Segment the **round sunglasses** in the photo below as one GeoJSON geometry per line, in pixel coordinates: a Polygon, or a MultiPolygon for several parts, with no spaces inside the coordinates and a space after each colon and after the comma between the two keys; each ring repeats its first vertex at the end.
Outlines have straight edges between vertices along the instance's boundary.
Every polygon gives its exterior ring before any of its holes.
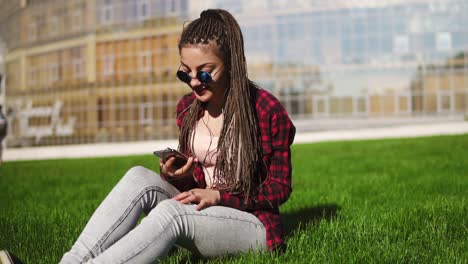
{"type": "MultiPolygon", "coordinates": [[[[179,80],[185,83],[190,84],[191,80],[193,79],[197,79],[203,84],[207,84],[212,82],[213,80],[213,78],[219,70],[214,73],[213,74],[213,75],[208,72],[204,71],[199,71],[196,73],[196,77],[191,77],[187,72],[180,70],[181,65],[179,68],[176,74],[179,80]]],[[[220,70],[222,68],[221,66],[220,70]]]]}

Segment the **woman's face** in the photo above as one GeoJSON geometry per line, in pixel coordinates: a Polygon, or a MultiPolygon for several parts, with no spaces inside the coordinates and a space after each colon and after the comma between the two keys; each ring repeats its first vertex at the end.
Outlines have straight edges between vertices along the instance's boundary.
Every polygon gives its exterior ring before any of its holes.
{"type": "Polygon", "coordinates": [[[180,52],[181,64],[181,70],[189,74],[192,78],[188,84],[193,91],[199,101],[213,105],[221,106],[224,104],[225,96],[225,92],[227,91],[229,83],[227,70],[218,48],[215,44],[210,43],[206,44],[186,45],[182,47],[180,52]],[[210,73],[213,79],[209,84],[204,84],[196,78],[198,71],[204,71],[210,73]]]}

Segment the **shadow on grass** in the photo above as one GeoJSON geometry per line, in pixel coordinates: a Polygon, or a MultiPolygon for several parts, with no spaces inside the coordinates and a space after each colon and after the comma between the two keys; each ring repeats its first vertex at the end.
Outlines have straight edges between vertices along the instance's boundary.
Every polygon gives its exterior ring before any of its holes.
{"type": "Polygon", "coordinates": [[[309,208],[302,209],[298,211],[282,213],[281,216],[285,231],[286,235],[287,236],[291,235],[294,231],[299,230],[305,228],[306,225],[311,223],[314,224],[318,223],[322,221],[328,221],[332,220],[336,217],[337,213],[341,208],[338,204],[324,204],[323,205],[319,205],[309,208]]]}

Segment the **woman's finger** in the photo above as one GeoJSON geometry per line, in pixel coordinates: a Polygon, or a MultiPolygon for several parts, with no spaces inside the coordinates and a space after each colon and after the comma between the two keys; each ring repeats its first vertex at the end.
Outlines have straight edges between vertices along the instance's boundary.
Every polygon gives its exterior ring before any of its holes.
{"type": "Polygon", "coordinates": [[[206,204],[208,203],[204,201],[206,200],[201,200],[196,207],[196,210],[199,211],[207,207],[208,204],[206,204]]]}
{"type": "Polygon", "coordinates": [[[175,157],[170,157],[170,158],[166,160],[165,165],[167,168],[171,168],[175,160],[175,157]]]}
{"type": "Polygon", "coordinates": [[[175,200],[180,202],[181,203],[185,204],[192,203],[198,203],[201,201],[201,197],[196,194],[194,190],[197,190],[195,189],[193,190],[192,190],[185,192],[179,194],[174,197],[175,200]]]}
{"type": "Polygon", "coordinates": [[[190,195],[190,193],[188,192],[182,192],[172,198],[175,199],[177,201],[179,201],[183,199],[184,199],[190,195]]]}
{"type": "Polygon", "coordinates": [[[193,157],[189,157],[185,165],[174,172],[177,175],[182,175],[189,171],[192,165],[193,157]]]}
{"type": "Polygon", "coordinates": [[[188,197],[180,201],[179,202],[183,204],[195,203],[195,204],[199,203],[199,198],[195,196],[191,195],[193,196],[188,196],[188,197]]]}
{"type": "Polygon", "coordinates": [[[179,201],[180,202],[184,204],[193,203],[199,203],[200,201],[200,197],[199,197],[192,192],[189,192],[189,196],[188,196],[185,198],[179,201]]]}
{"type": "Polygon", "coordinates": [[[170,177],[174,176],[174,174],[169,168],[169,171],[167,167],[164,163],[161,167],[161,174],[164,174],[170,177]]]}

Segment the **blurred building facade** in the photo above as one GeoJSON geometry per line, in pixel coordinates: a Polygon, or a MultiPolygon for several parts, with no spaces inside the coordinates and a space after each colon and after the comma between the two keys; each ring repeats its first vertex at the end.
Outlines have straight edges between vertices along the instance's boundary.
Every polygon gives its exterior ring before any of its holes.
{"type": "Polygon", "coordinates": [[[180,18],[186,8],[186,0],[142,0],[133,1],[115,0],[73,0],[69,1],[49,0],[8,1],[1,4],[8,5],[1,17],[6,18],[0,32],[8,48],[5,58],[6,86],[6,104],[11,113],[12,124],[8,142],[10,146],[68,144],[172,138],[176,132],[174,104],[178,98],[189,91],[177,81],[173,72],[178,66],[177,39],[180,33],[182,22],[180,18]]]}
{"type": "Polygon", "coordinates": [[[468,26],[468,0],[415,0],[351,1],[345,0],[323,1],[303,1],[299,0],[283,1],[220,1],[213,1],[215,6],[232,10],[242,23],[251,75],[264,86],[274,91],[293,116],[311,120],[341,118],[394,118],[467,115],[468,110],[468,26]]]}
{"type": "Polygon", "coordinates": [[[175,72],[179,65],[177,43],[184,21],[196,18],[203,9],[211,7],[225,8],[234,14],[243,29],[250,78],[278,96],[294,119],[315,120],[342,118],[352,119],[462,116],[468,114],[468,27],[468,0],[426,0],[344,1],[258,0],[254,1],[213,0],[207,1],[179,0],[0,0],[0,37],[5,45],[3,60],[5,104],[10,120],[9,146],[48,145],[177,138],[177,128],[175,124],[175,107],[179,98],[190,90],[175,79],[175,72]]]}
{"type": "Polygon", "coordinates": [[[5,102],[5,94],[4,96],[5,91],[4,82],[5,84],[4,78],[5,74],[4,65],[3,54],[1,48],[0,49],[0,105],[3,106],[5,102]]]}

